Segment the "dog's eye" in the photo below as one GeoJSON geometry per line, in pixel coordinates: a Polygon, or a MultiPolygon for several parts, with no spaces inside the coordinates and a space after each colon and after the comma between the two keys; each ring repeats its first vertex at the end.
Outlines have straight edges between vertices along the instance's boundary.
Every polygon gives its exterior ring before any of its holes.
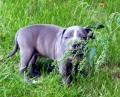
{"type": "Polygon", "coordinates": [[[70,37],[66,36],[65,39],[68,39],[70,37]]]}

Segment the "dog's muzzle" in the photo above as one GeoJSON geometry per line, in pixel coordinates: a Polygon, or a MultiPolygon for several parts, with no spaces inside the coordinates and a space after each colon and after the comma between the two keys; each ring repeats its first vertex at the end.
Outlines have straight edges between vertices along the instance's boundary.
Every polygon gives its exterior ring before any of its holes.
{"type": "Polygon", "coordinates": [[[82,43],[78,42],[74,42],[72,45],[72,54],[78,56],[82,57],[84,54],[84,50],[85,52],[87,42],[82,43]]]}
{"type": "Polygon", "coordinates": [[[84,54],[84,50],[86,47],[87,41],[86,40],[82,40],[78,39],[76,40],[70,41],[67,46],[67,49],[69,49],[72,55],[78,56],[82,57],[84,54]]]}
{"type": "Polygon", "coordinates": [[[75,49],[79,47],[81,45],[78,43],[73,43],[72,46],[73,49],[75,49]]]}

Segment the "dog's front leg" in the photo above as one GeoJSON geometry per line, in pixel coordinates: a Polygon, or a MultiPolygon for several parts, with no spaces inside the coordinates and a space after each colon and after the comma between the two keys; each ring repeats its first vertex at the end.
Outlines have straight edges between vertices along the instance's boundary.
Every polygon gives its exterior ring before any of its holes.
{"type": "Polygon", "coordinates": [[[71,83],[72,79],[73,79],[71,74],[72,68],[72,63],[66,63],[66,64],[62,62],[60,62],[59,65],[59,71],[62,77],[62,79],[63,83],[69,85],[71,83]]]}

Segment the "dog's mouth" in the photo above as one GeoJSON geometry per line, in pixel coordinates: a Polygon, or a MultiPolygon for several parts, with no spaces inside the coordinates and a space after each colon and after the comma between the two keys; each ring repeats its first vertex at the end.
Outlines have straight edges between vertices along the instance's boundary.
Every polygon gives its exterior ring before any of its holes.
{"type": "Polygon", "coordinates": [[[70,50],[73,52],[71,54],[75,56],[80,56],[81,57],[86,56],[86,55],[88,52],[88,45],[84,46],[82,46],[79,48],[70,50]]]}
{"type": "Polygon", "coordinates": [[[83,47],[85,48],[79,49],[68,49],[66,53],[67,56],[69,56],[69,59],[73,59],[77,57],[78,57],[82,58],[86,56],[88,52],[88,46],[83,47]]]}
{"type": "Polygon", "coordinates": [[[76,49],[72,51],[72,53],[73,55],[82,57],[84,54],[82,50],[78,50],[76,49]]]}
{"type": "Polygon", "coordinates": [[[71,55],[74,56],[75,56],[79,57],[77,56],[81,57],[85,56],[87,52],[88,45],[86,44],[89,42],[81,40],[79,43],[79,41],[77,42],[73,42],[72,44],[72,42],[67,45],[67,46],[69,50],[71,55]]]}

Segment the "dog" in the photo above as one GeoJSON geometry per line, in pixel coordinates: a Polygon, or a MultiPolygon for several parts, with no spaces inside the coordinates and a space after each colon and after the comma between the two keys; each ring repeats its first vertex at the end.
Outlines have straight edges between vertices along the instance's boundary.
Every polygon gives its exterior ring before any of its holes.
{"type": "MultiPolygon", "coordinates": [[[[36,25],[32,25],[24,27],[18,30],[15,37],[15,44],[14,49],[12,53],[8,55],[8,58],[14,55],[17,51],[18,47],[20,48],[20,58],[19,69],[21,74],[23,74],[26,70],[29,64],[30,66],[30,72],[32,76],[37,76],[37,74],[35,72],[35,64],[37,57],[45,57],[55,60],[62,57],[68,49],[74,49],[78,50],[82,49],[81,47],[81,43],[77,43],[77,41],[71,42],[67,45],[68,41],[77,40],[75,39],[80,40],[78,39],[86,40],[88,37],[88,34],[92,31],[91,29],[79,26],[72,26],[67,28],[55,25],[49,24],[34,24],[36,25]]],[[[70,84],[72,80],[71,70],[72,66],[72,59],[73,59],[72,55],[65,61],[67,62],[61,61],[58,64],[60,75],[61,73],[63,83],[68,84],[70,84]]],[[[89,38],[95,39],[93,34],[89,36],[89,38]]]]}

